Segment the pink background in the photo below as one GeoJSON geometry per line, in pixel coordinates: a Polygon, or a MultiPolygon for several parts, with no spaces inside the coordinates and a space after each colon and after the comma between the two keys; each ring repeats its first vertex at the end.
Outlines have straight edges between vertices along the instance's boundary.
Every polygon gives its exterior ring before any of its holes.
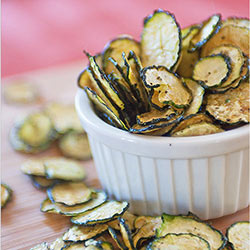
{"type": "Polygon", "coordinates": [[[161,8],[174,13],[178,22],[182,27],[202,21],[214,13],[221,13],[224,18],[234,15],[245,17],[249,16],[249,0],[185,0],[117,0],[2,0],[2,77],[35,69],[47,67],[85,58],[82,52],[84,48],[91,53],[95,53],[101,51],[106,42],[119,34],[124,33],[130,34],[139,40],[142,29],[143,18],[152,13],[154,9],[161,8]]]}

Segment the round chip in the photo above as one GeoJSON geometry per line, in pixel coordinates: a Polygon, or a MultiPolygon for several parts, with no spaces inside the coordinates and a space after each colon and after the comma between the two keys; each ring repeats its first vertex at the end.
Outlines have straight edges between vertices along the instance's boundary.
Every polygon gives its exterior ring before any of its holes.
{"type": "Polygon", "coordinates": [[[230,75],[231,71],[231,62],[230,58],[221,54],[217,54],[219,55],[213,55],[205,57],[199,60],[196,64],[193,71],[193,79],[200,82],[203,86],[208,88],[220,86],[221,84],[227,80],[230,75]]]}
{"type": "Polygon", "coordinates": [[[162,10],[158,10],[144,20],[144,27],[142,35],[141,45],[142,49],[142,62],[144,67],[154,65],[163,65],[169,69],[173,69],[177,64],[180,58],[181,46],[181,34],[179,24],[177,23],[173,14],[166,12],[162,10]]]}
{"type": "Polygon", "coordinates": [[[248,221],[241,221],[233,224],[228,228],[226,233],[228,240],[232,245],[234,250],[245,250],[250,248],[250,222],[248,221]]]}
{"type": "Polygon", "coordinates": [[[171,233],[161,238],[157,239],[154,240],[147,249],[152,250],[171,250],[175,249],[182,250],[210,250],[210,246],[208,242],[202,238],[196,235],[190,234],[192,233],[186,234],[183,233],[179,234],[175,234],[171,233]]]}
{"type": "Polygon", "coordinates": [[[15,83],[11,83],[5,86],[4,91],[4,96],[5,100],[9,103],[29,103],[35,101],[38,95],[37,88],[36,90],[35,86],[30,84],[26,82],[13,82],[15,83]]]}
{"type": "Polygon", "coordinates": [[[72,206],[84,203],[90,200],[92,194],[92,190],[87,187],[83,182],[77,182],[75,183],[60,183],[55,185],[51,188],[47,189],[47,192],[48,196],[52,202],[61,203],[68,206],[72,206]]]}
{"type": "Polygon", "coordinates": [[[242,82],[238,87],[234,89],[230,89],[223,94],[217,93],[219,94],[211,94],[207,96],[207,101],[206,110],[217,120],[230,124],[235,124],[241,122],[249,123],[250,118],[249,109],[250,111],[249,88],[249,82],[242,82]]]}
{"type": "Polygon", "coordinates": [[[63,134],[69,131],[69,130],[73,130],[81,132],[83,132],[83,128],[82,127],[79,119],[76,112],[74,105],[66,105],[58,103],[51,103],[45,108],[45,112],[50,118],[53,124],[55,129],[58,133],[63,134]]]}
{"type": "Polygon", "coordinates": [[[39,113],[34,113],[26,117],[23,122],[19,128],[18,133],[18,135],[21,141],[22,141],[26,144],[32,147],[40,147],[47,144],[52,141],[54,130],[53,131],[53,126],[49,117],[43,113],[41,112],[39,113]]]}
{"type": "Polygon", "coordinates": [[[91,158],[91,149],[90,149],[87,135],[84,133],[80,133],[75,131],[71,131],[60,138],[59,143],[59,147],[64,156],[80,160],[87,160],[91,158]]]}
{"type": "Polygon", "coordinates": [[[112,200],[114,201],[108,201],[97,207],[91,210],[77,216],[71,218],[72,223],[78,224],[81,225],[88,225],[101,224],[115,219],[120,216],[127,210],[129,205],[127,201],[121,202],[116,201],[112,200]]]}
{"type": "Polygon", "coordinates": [[[62,157],[60,158],[53,158],[45,160],[44,162],[46,177],[50,179],[57,179],[69,181],[79,181],[84,179],[86,175],[85,171],[82,165],[74,160],[70,160],[62,157]]]}

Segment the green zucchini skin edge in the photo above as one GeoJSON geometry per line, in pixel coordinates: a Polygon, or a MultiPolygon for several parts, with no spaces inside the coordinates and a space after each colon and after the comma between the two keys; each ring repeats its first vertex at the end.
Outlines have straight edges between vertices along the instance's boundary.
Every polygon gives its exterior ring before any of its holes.
{"type": "MultiPolygon", "coordinates": [[[[32,183],[36,188],[41,189],[43,190],[51,187],[57,183],[60,181],[58,180],[53,180],[53,183],[49,186],[43,186],[38,182],[36,181],[34,177],[36,176],[30,176],[32,181],[32,183]]],[[[44,178],[46,178],[45,176],[44,178]]]]}
{"type": "Polygon", "coordinates": [[[180,122],[183,118],[183,115],[179,115],[178,117],[177,115],[177,119],[168,123],[165,123],[161,125],[154,124],[150,124],[150,125],[144,128],[137,130],[139,129],[136,129],[130,128],[129,132],[133,133],[134,132],[142,132],[152,129],[158,128],[162,128],[167,126],[171,126],[169,125],[180,122]]]}
{"type": "Polygon", "coordinates": [[[117,236],[116,232],[114,231],[116,230],[111,227],[108,227],[109,234],[110,234],[112,238],[116,243],[119,247],[119,248],[124,250],[128,250],[127,248],[120,240],[117,236]]]}
{"type": "MultiPolygon", "coordinates": [[[[88,224],[88,222],[95,222],[93,221],[87,221],[84,223],[80,223],[76,221],[74,221],[74,216],[73,218],[72,216],[70,221],[74,224],[78,225],[91,226],[98,224],[104,224],[111,221],[115,220],[125,212],[129,207],[129,203],[127,202],[126,208],[125,206],[122,212],[118,214],[119,213],[114,214],[110,220],[104,219],[106,220],[97,220],[96,223],[88,224]]],[[[85,212],[90,212],[100,206],[104,204],[109,201],[107,201],[103,203],[98,206],[87,211],[85,212]]],[[[83,215],[85,213],[84,211],[83,215]]]]}
{"type": "Polygon", "coordinates": [[[218,33],[218,32],[222,26],[221,18],[221,14],[215,14],[213,15],[203,22],[202,26],[201,26],[200,30],[202,29],[203,25],[204,24],[213,16],[217,16],[219,17],[219,21],[218,22],[215,26],[212,33],[205,39],[193,45],[194,46],[187,51],[192,52],[193,52],[201,47],[206,43],[217,33],[218,33]]]}
{"type": "Polygon", "coordinates": [[[104,70],[105,72],[105,68],[106,64],[105,65],[106,60],[108,60],[108,57],[107,59],[105,54],[107,52],[109,52],[107,51],[111,49],[110,46],[112,43],[118,40],[130,40],[134,42],[139,46],[140,46],[140,42],[127,35],[128,36],[123,36],[116,38],[113,39],[108,42],[105,46],[102,52],[102,61],[104,70]]]}
{"type": "Polygon", "coordinates": [[[1,183],[1,185],[5,187],[7,189],[8,193],[8,197],[4,204],[2,204],[4,205],[0,207],[3,208],[4,208],[11,199],[12,197],[13,191],[7,184],[1,183]]]}
{"type": "Polygon", "coordinates": [[[119,217],[118,219],[120,224],[123,226],[127,234],[130,245],[132,249],[132,250],[136,250],[136,248],[134,246],[132,236],[131,231],[123,218],[119,217]]]}
{"type": "MultiPolygon", "coordinates": [[[[61,212],[60,210],[57,210],[53,208],[49,210],[45,211],[42,211],[43,204],[48,200],[49,200],[49,198],[45,198],[47,199],[44,199],[40,206],[40,211],[43,213],[47,213],[51,211],[55,211],[56,214],[60,214],[66,216],[77,216],[79,213],[73,215],[73,214],[61,212]]],[[[95,207],[88,209],[83,212],[85,212],[89,211],[101,205],[105,202],[107,201],[108,197],[108,196],[104,191],[100,190],[95,190],[92,192],[101,192],[105,194],[105,197],[103,202],[95,207]]]]}
{"type": "Polygon", "coordinates": [[[152,66],[148,66],[142,69],[140,73],[140,76],[146,88],[147,88],[151,89],[156,88],[160,86],[160,84],[159,84],[152,86],[147,84],[146,79],[146,75],[145,75],[147,70],[154,69],[159,70],[161,68],[165,68],[163,69],[167,71],[167,72],[172,74],[176,77],[181,80],[181,77],[176,73],[170,70],[164,66],[162,65],[150,65],[152,66]]]}
{"type": "MultiPolygon", "coordinates": [[[[83,248],[84,247],[84,243],[82,242],[73,242],[61,248],[61,250],[63,250],[67,249],[76,244],[82,243],[83,248]]],[[[66,240],[66,242],[67,242],[67,241],[66,240]]]]}
{"type": "MultiPolygon", "coordinates": [[[[153,14],[151,14],[144,18],[143,23],[144,26],[146,26],[146,25],[155,14],[160,13],[165,13],[167,15],[171,16],[173,19],[177,27],[179,35],[178,34],[180,41],[180,42],[178,54],[176,62],[171,66],[170,70],[174,69],[178,62],[179,62],[182,48],[182,42],[181,29],[179,23],[177,22],[174,14],[159,8],[160,9],[155,10],[153,14]]],[[[141,36],[141,40],[142,40],[143,32],[142,32],[141,36]]]]}
{"type": "Polygon", "coordinates": [[[154,88],[156,88],[160,86],[160,84],[159,84],[152,86],[148,85],[146,81],[146,71],[151,69],[155,69],[157,70],[161,68],[164,68],[167,72],[172,74],[181,81],[183,87],[190,95],[191,96],[189,105],[191,103],[193,99],[191,91],[187,86],[186,84],[178,74],[168,69],[164,66],[160,65],[156,66],[157,65],[151,65],[153,66],[149,66],[142,69],[140,73],[140,76],[146,88],[150,89],[149,92],[149,99],[152,106],[153,107],[159,110],[163,110],[167,108],[168,107],[167,105],[170,105],[177,108],[184,108],[189,106],[190,105],[184,106],[186,105],[178,105],[174,104],[171,100],[163,103],[166,104],[166,106],[162,108],[152,102],[151,100],[154,93],[154,88]]]}
{"type": "Polygon", "coordinates": [[[197,61],[194,67],[192,78],[192,80],[193,80],[199,83],[203,88],[207,90],[208,89],[218,87],[224,83],[228,78],[231,73],[232,69],[231,64],[231,59],[227,56],[223,54],[219,53],[220,54],[217,54],[205,57],[202,58],[197,61]],[[218,57],[218,56],[223,57],[225,62],[226,62],[227,67],[228,71],[226,75],[221,81],[219,84],[212,86],[211,87],[207,86],[205,82],[200,80],[197,80],[193,78],[196,65],[201,61],[209,59],[209,58],[218,57]]]}
{"type": "MultiPolygon", "coordinates": [[[[189,217],[189,218],[198,222],[201,222],[205,224],[209,227],[214,231],[215,231],[220,234],[221,238],[222,244],[217,250],[223,250],[224,246],[225,247],[227,243],[227,237],[225,237],[222,233],[222,232],[217,229],[213,227],[208,223],[194,217],[189,217]]],[[[163,213],[161,217],[162,219],[162,223],[166,222],[165,221],[165,216],[168,216],[168,218],[173,219],[176,217],[178,217],[178,215],[171,215],[164,213],[163,213]]],[[[156,237],[158,237],[159,231],[157,228],[156,233],[156,237]]],[[[182,216],[185,217],[187,216],[182,216]]]]}
{"type": "Polygon", "coordinates": [[[229,246],[233,249],[231,250],[235,250],[235,249],[232,243],[230,242],[228,237],[229,231],[232,227],[239,223],[249,223],[249,221],[240,221],[236,222],[229,226],[226,230],[226,234],[225,234],[228,241],[229,246]]]}
{"type": "MultiPolygon", "coordinates": [[[[211,249],[209,243],[204,239],[197,235],[190,233],[182,233],[178,234],[174,233],[168,233],[170,234],[166,234],[165,236],[157,238],[150,243],[147,247],[146,250],[155,250],[151,248],[154,242],[155,241],[156,241],[165,237],[168,235],[177,235],[175,236],[182,235],[186,235],[188,234],[192,236],[195,236],[203,240],[207,243],[208,247],[209,250],[211,249]]],[[[219,250],[222,248],[218,249],[219,250]]]]}
{"type": "Polygon", "coordinates": [[[179,114],[173,113],[172,113],[172,114],[165,118],[161,118],[153,119],[150,121],[142,123],[138,117],[136,118],[137,124],[139,124],[145,126],[152,124],[155,124],[162,121],[167,121],[174,117],[174,116],[179,114]]]}

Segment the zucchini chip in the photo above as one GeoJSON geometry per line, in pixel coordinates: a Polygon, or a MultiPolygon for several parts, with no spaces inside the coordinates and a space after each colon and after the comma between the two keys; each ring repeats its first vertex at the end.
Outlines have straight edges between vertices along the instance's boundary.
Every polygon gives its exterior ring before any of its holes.
{"type": "Polygon", "coordinates": [[[186,117],[179,123],[176,126],[171,132],[171,135],[188,127],[192,125],[197,124],[204,122],[208,123],[212,123],[212,119],[206,115],[202,113],[198,113],[200,114],[196,114],[190,115],[186,117]]]}
{"type": "Polygon", "coordinates": [[[117,106],[120,110],[123,110],[125,108],[125,104],[123,103],[114,87],[106,75],[100,68],[96,62],[94,57],[87,54],[89,60],[90,66],[91,71],[93,75],[98,82],[99,86],[103,91],[103,92],[107,97],[113,105],[113,106],[117,106]]]}
{"type": "Polygon", "coordinates": [[[208,242],[202,238],[196,235],[189,233],[182,233],[178,234],[170,233],[163,237],[156,239],[151,243],[147,249],[152,250],[169,250],[173,249],[186,250],[210,250],[210,246],[208,242]]]}
{"type": "Polygon", "coordinates": [[[113,122],[111,123],[116,125],[115,126],[122,129],[127,130],[127,128],[126,126],[120,118],[113,112],[99,96],[93,91],[89,88],[85,88],[85,90],[89,99],[93,104],[96,109],[100,112],[106,114],[106,116],[113,122]]]}
{"type": "Polygon", "coordinates": [[[25,161],[21,166],[21,171],[25,174],[33,176],[36,176],[45,177],[45,170],[44,163],[45,159],[32,159],[25,161]]]}
{"type": "Polygon", "coordinates": [[[157,224],[161,224],[162,221],[160,216],[139,216],[135,219],[134,223],[134,227],[137,229],[139,229],[143,226],[148,223],[157,224]]]}
{"type": "MultiPolygon", "coordinates": [[[[148,100],[148,96],[147,91],[140,77],[139,76],[139,72],[142,68],[140,67],[140,63],[138,63],[138,59],[136,57],[132,57],[129,61],[126,57],[124,53],[123,54],[124,63],[127,69],[126,78],[130,85],[131,85],[134,95],[136,98],[138,102],[139,106],[138,108],[140,112],[144,112],[148,110],[149,110],[148,100]]],[[[129,55],[131,55],[132,51],[131,52],[129,55]]],[[[134,52],[133,55],[135,56],[134,52]]]]}
{"type": "Polygon", "coordinates": [[[235,80],[240,77],[243,65],[245,60],[242,51],[238,48],[234,46],[230,45],[223,45],[217,47],[210,52],[210,55],[215,54],[223,54],[229,57],[230,59],[231,68],[231,72],[226,81],[224,81],[220,87],[225,87],[229,85],[235,80]]]}
{"type": "Polygon", "coordinates": [[[60,183],[55,185],[51,188],[47,189],[47,193],[50,200],[54,203],[61,203],[68,206],[72,206],[84,203],[88,201],[92,198],[92,190],[87,187],[83,182],[77,182],[75,183],[60,183]]]}
{"type": "Polygon", "coordinates": [[[122,237],[124,243],[128,250],[135,250],[134,243],[133,245],[132,233],[128,225],[126,224],[124,219],[122,218],[118,218],[120,226],[120,230],[122,237]]]}
{"type": "Polygon", "coordinates": [[[89,146],[88,138],[86,133],[82,133],[75,131],[70,131],[64,135],[60,138],[58,144],[59,148],[64,156],[75,159],[80,160],[88,160],[92,157],[91,152],[91,150],[89,146]]]}
{"type": "Polygon", "coordinates": [[[249,112],[250,108],[249,91],[249,82],[242,82],[237,88],[228,90],[223,94],[217,93],[219,94],[208,94],[207,99],[206,111],[216,119],[224,123],[231,124],[236,124],[242,122],[249,123],[250,117],[249,112]]]}
{"type": "Polygon", "coordinates": [[[114,69],[116,73],[116,68],[115,68],[113,63],[109,60],[109,58],[113,58],[120,66],[123,62],[122,54],[123,52],[127,55],[131,50],[135,52],[137,54],[135,55],[140,55],[140,43],[134,40],[131,36],[127,35],[122,35],[117,38],[113,40],[112,40],[106,45],[105,46],[103,54],[103,67],[106,74],[110,74],[114,69]]]}
{"type": "Polygon", "coordinates": [[[100,224],[105,223],[109,221],[114,220],[118,217],[122,215],[128,208],[129,204],[125,201],[121,202],[115,201],[107,201],[101,205],[91,210],[71,218],[71,221],[76,224],[83,225],[87,225],[100,224]]]}
{"type": "Polygon", "coordinates": [[[157,229],[160,228],[162,222],[160,218],[158,216],[159,220],[157,221],[152,221],[145,224],[142,227],[138,228],[138,230],[134,236],[133,238],[133,242],[136,247],[138,247],[143,241],[151,238],[155,236],[156,232],[157,229]]]}
{"type": "Polygon", "coordinates": [[[194,68],[192,78],[197,81],[201,84],[206,88],[217,87],[221,85],[228,79],[231,74],[231,62],[230,58],[222,54],[215,54],[217,55],[213,55],[202,58],[197,62],[194,68]]]}
{"type": "Polygon", "coordinates": [[[215,125],[210,123],[202,122],[203,123],[194,124],[189,126],[184,129],[172,134],[173,137],[179,137],[196,136],[207,135],[217,133],[225,131],[219,127],[215,125]]]}
{"type": "Polygon", "coordinates": [[[115,242],[119,249],[123,250],[127,250],[127,248],[124,244],[119,238],[114,229],[110,227],[108,227],[108,231],[110,235],[115,242]]]}
{"type": "Polygon", "coordinates": [[[3,90],[4,94],[5,101],[9,103],[22,103],[24,104],[33,102],[37,99],[38,95],[38,92],[34,85],[30,84],[26,82],[15,82],[5,86],[3,90]]]}
{"type": "Polygon", "coordinates": [[[223,26],[232,25],[240,27],[242,27],[250,29],[250,23],[248,18],[242,18],[234,17],[231,17],[227,18],[227,19],[223,21],[223,26]]]}
{"type": "Polygon", "coordinates": [[[191,233],[200,237],[201,237],[209,243],[212,250],[222,249],[225,245],[226,244],[226,240],[222,233],[204,222],[198,221],[194,219],[183,216],[177,216],[165,214],[163,214],[162,217],[162,224],[156,235],[158,237],[162,237],[170,233],[180,234],[181,233],[191,233]]]}
{"type": "Polygon", "coordinates": [[[92,192],[92,199],[85,203],[79,205],[71,206],[66,206],[62,204],[58,203],[52,203],[49,198],[46,199],[42,202],[40,210],[43,212],[54,213],[61,214],[67,216],[75,216],[79,214],[83,213],[97,207],[102,204],[107,200],[107,196],[105,192],[102,191],[92,192]]]}
{"type": "MultiPolygon", "coordinates": [[[[122,217],[131,230],[135,229],[134,228],[134,222],[137,216],[136,216],[133,214],[127,211],[122,215],[121,219],[122,217]]],[[[108,226],[112,227],[114,229],[119,231],[120,229],[119,220],[117,219],[118,220],[114,220],[110,222],[108,222],[108,226]]]]}
{"type": "Polygon", "coordinates": [[[53,126],[49,117],[45,114],[41,112],[39,113],[34,113],[32,114],[27,116],[23,121],[18,130],[18,138],[25,144],[33,148],[47,148],[51,143],[53,139],[54,135],[54,131],[53,126]]]}
{"type": "Polygon", "coordinates": [[[112,244],[108,242],[104,242],[98,239],[99,240],[90,239],[86,241],[85,240],[84,245],[87,247],[95,246],[96,247],[99,249],[104,250],[113,250],[113,248],[112,244]]]}
{"type": "MultiPolygon", "coordinates": [[[[67,250],[65,249],[70,250],[85,250],[87,249],[84,245],[83,243],[76,243],[78,242],[74,243],[64,246],[61,250],[67,250]]],[[[93,250],[95,250],[94,248],[93,250]]]]}
{"type": "Polygon", "coordinates": [[[186,78],[185,80],[184,80],[187,86],[191,91],[193,98],[193,99],[191,103],[187,110],[186,110],[184,115],[187,117],[188,116],[192,114],[197,114],[200,109],[203,101],[203,97],[204,93],[205,92],[203,87],[195,81],[191,79],[186,78]]]}
{"type": "Polygon", "coordinates": [[[181,30],[182,44],[183,44],[185,38],[191,33],[193,29],[198,29],[198,30],[200,29],[200,25],[194,24],[196,25],[192,25],[182,29],[181,30]]]}
{"type": "Polygon", "coordinates": [[[37,245],[30,249],[31,250],[49,250],[50,249],[48,243],[47,242],[43,242],[43,243],[37,245]]]}
{"type": "Polygon", "coordinates": [[[195,26],[193,28],[192,26],[189,32],[185,37],[182,42],[181,59],[179,65],[177,69],[177,72],[180,76],[185,77],[192,77],[192,75],[195,63],[199,60],[199,51],[195,51],[191,53],[188,49],[189,49],[190,42],[193,37],[199,32],[199,27],[195,26]]]}
{"type": "Polygon", "coordinates": [[[58,238],[50,244],[50,245],[49,249],[52,250],[60,250],[66,245],[65,242],[64,242],[62,237],[61,237],[59,238],[58,238]]]}
{"type": "Polygon", "coordinates": [[[68,181],[79,181],[83,180],[86,176],[86,174],[85,170],[81,164],[73,160],[71,160],[61,157],[56,157],[58,158],[54,158],[48,159],[44,161],[45,171],[46,177],[50,179],[58,179],[68,181]]]}
{"type": "Polygon", "coordinates": [[[58,103],[51,103],[45,107],[45,112],[50,118],[56,131],[60,134],[64,134],[70,130],[74,130],[76,131],[83,132],[83,129],[75,109],[74,105],[66,105],[58,103]]]}
{"type": "Polygon", "coordinates": [[[10,201],[12,195],[12,191],[13,192],[11,188],[5,184],[1,183],[1,208],[2,208],[6,205],[8,201],[10,201]]]}
{"type": "Polygon", "coordinates": [[[178,115],[171,118],[170,120],[166,121],[159,122],[155,124],[151,124],[144,126],[145,125],[136,124],[131,128],[130,128],[129,132],[134,133],[139,133],[151,135],[159,135],[158,132],[163,129],[165,134],[171,130],[175,124],[179,122],[182,118],[183,117],[182,115],[178,115]]]}
{"type": "Polygon", "coordinates": [[[191,39],[189,49],[190,51],[194,51],[198,49],[204,45],[206,43],[217,33],[220,28],[221,24],[221,16],[220,14],[216,14],[212,16],[211,16],[208,20],[204,21],[201,28],[197,34],[191,39]]]}
{"type": "Polygon", "coordinates": [[[245,250],[250,248],[250,222],[248,221],[241,221],[233,224],[227,229],[226,234],[227,237],[233,249],[238,250],[245,250]]]}
{"type": "Polygon", "coordinates": [[[40,189],[48,188],[54,185],[55,183],[55,181],[51,179],[48,179],[42,176],[31,176],[32,181],[35,187],[39,188],[40,189]]]}
{"type": "MultiPolygon", "coordinates": [[[[169,71],[166,67],[162,66],[149,66],[151,67],[144,68],[142,72],[142,78],[146,87],[152,89],[153,87],[154,92],[158,92],[158,101],[163,104],[170,105],[176,108],[184,108],[188,106],[192,100],[192,96],[189,90],[185,85],[181,78],[175,74],[169,71]]],[[[151,101],[152,103],[152,96],[151,101]]]]}
{"type": "Polygon", "coordinates": [[[78,77],[77,84],[79,85],[77,86],[83,89],[86,87],[93,89],[94,89],[93,83],[92,79],[93,79],[88,69],[88,67],[86,67],[80,74],[78,77]]]}
{"type": "Polygon", "coordinates": [[[144,126],[157,123],[163,121],[168,121],[172,118],[177,115],[177,111],[173,109],[170,107],[171,108],[161,111],[162,110],[153,109],[150,111],[149,112],[138,115],[137,116],[137,123],[144,126]]]}
{"type": "Polygon", "coordinates": [[[104,224],[100,224],[102,225],[97,225],[85,227],[75,225],[70,228],[69,229],[63,236],[63,240],[67,242],[74,242],[85,241],[102,234],[102,233],[108,229],[108,226],[104,224]]]}
{"type": "Polygon", "coordinates": [[[144,21],[144,25],[141,42],[142,52],[142,63],[144,67],[154,65],[162,65],[171,70],[177,65],[180,58],[181,48],[181,41],[182,43],[180,28],[173,14],[162,10],[156,10],[153,14],[147,17],[144,21]]]}
{"type": "Polygon", "coordinates": [[[202,48],[201,53],[201,57],[204,57],[208,55],[212,49],[221,45],[233,45],[240,48],[244,54],[248,56],[249,58],[249,29],[247,28],[232,25],[228,25],[221,28],[218,33],[215,34],[202,48]]]}
{"type": "MultiPolygon", "coordinates": [[[[88,87],[94,90],[95,89],[95,85],[94,80],[91,75],[89,69],[88,71],[88,67],[86,67],[80,74],[78,77],[77,81],[78,87],[84,89],[84,87],[88,87]]],[[[102,54],[98,54],[94,56],[96,61],[100,68],[102,68],[102,54]]]]}

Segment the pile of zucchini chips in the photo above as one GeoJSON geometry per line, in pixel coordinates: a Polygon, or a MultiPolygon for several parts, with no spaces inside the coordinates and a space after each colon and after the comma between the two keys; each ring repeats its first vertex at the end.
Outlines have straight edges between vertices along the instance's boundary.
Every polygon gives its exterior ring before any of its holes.
{"type": "Polygon", "coordinates": [[[50,244],[44,242],[30,249],[33,250],[61,250],[65,249],[74,250],[110,250],[114,249],[129,250],[143,249],[152,250],[168,249],[191,250],[206,250],[229,249],[246,250],[250,245],[250,222],[238,222],[228,227],[226,237],[219,231],[190,212],[186,215],[170,215],[165,213],[160,216],[138,216],[133,214],[128,211],[129,203],[125,201],[110,200],[105,192],[88,187],[83,181],[86,176],[84,168],[77,162],[63,158],[47,158],[43,159],[29,160],[20,167],[23,173],[30,176],[35,183],[40,183],[35,187],[46,188],[47,193],[47,197],[41,204],[40,210],[44,213],[60,214],[69,217],[72,225],[63,235],[50,244]]]}
{"type": "Polygon", "coordinates": [[[42,110],[31,114],[18,120],[14,125],[10,133],[10,141],[12,146],[16,151],[35,154],[48,149],[55,140],[57,140],[59,148],[63,155],[67,157],[79,160],[87,160],[91,158],[91,152],[89,147],[87,135],[84,131],[73,105],[67,105],[59,103],[50,103],[42,110]]]}
{"type": "Polygon", "coordinates": [[[222,20],[220,14],[213,15],[201,23],[181,29],[173,14],[162,10],[157,10],[151,15],[145,18],[140,43],[127,35],[123,35],[109,42],[105,47],[102,53],[92,56],[87,53],[89,61],[88,67],[83,70],[78,78],[78,86],[84,89],[93,105],[98,116],[110,125],[130,132],[158,136],[163,135],[179,137],[184,136],[196,136],[217,133],[249,123],[249,19],[234,17],[222,20]]]}

